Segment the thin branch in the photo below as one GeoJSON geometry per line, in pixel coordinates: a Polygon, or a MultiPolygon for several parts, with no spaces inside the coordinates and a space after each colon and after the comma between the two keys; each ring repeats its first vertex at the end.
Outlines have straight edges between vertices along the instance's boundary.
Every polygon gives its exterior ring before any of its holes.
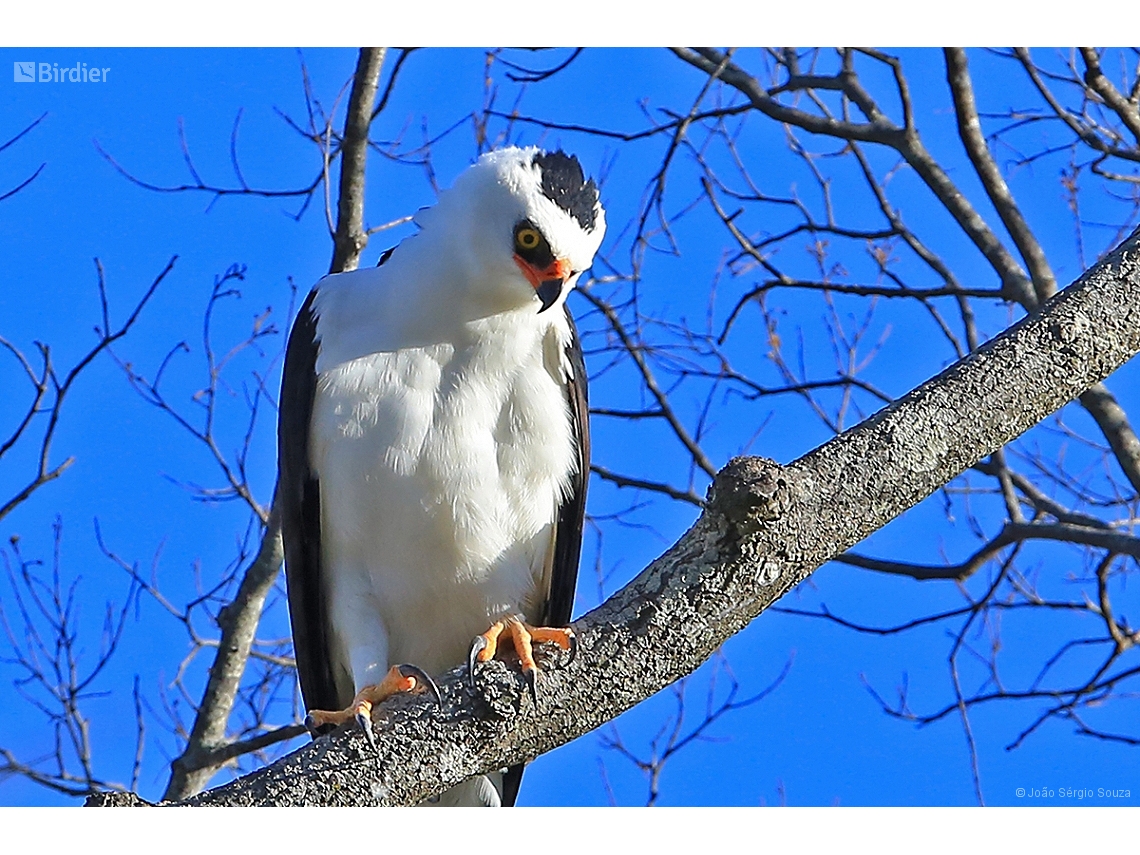
{"type": "Polygon", "coordinates": [[[1056,293],[1056,282],[1043,250],[1018,207],[985,142],[977,112],[965,51],[960,48],[944,48],[947,76],[953,98],[960,137],[986,192],[1027,266],[1033,282],[1036,300],[1025,308],[1029,310],[1056,293]]]}
{"type": "Polygon", "coordinates": [[[368,147],[368,134],[386,48],[361,48],[358,60],[345,121],[343,140],[341,146],[341,166],[333,256],[329,272],[352,270],[358,266],[360,254],[368,243],[368,237],[364,230],[364,198],[365,170],[368,147]]]}
{"type": "MultiPolygon", "coordinates": [[[[41,487],[59,477],[75,461],[72,456],[53,467],[50,462],[52,445],[67,396],[76,381],[98,356],[129,333],[145,307],[169,272],[173,269],[177,256],[173,256],[135,305],[128,317],[116,330],[112,331],[106,327],[96,330],[99,340],[85,355],[81,357],[60,382],[54,371],[48,370],[46,349],[44,353],[45,376],[52,381],[54,396],[51,406],[47,408],[47,423],[40,441],[37,472],[30,482],[0,507],[0,519],[2,519],[41,487]]],[[[100,276],[99,285],[101,300],[105,303],[104,284],[100,276]]],[[[38,403],[32,406],[38,411],[38,403]]]]}

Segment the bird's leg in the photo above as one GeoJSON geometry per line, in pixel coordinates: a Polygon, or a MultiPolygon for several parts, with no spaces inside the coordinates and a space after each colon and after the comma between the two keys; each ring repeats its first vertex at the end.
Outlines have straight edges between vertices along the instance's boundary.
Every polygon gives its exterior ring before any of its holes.
{"type": "Polygon", "coordinates": [[[440,691],[429,675],[417,666],[402,663],[391,668],[380,683],[363,687],[355,696],[349,706],[338,711],[308,710],[304,723],[311,731],[326,725],[339,725],[353,719],[364,732],[370,744],[375,745],[371,727],[371,713],[374,706],[390,696],[402,692],[418,692],[427,689],[431,691],[437,703],[441,703],[440,691]]]}
{"type": "Polygon", "coordinates": [[[538,668],[533,657],[532,642],[550,641],[557,644],[571,654],[568,661],[572,661],[577,651],[577,641],[573,630],[569,628],[533,627],[527,624],[518,616],[512,615],[494,623],[487,631],[474,639],[468,658],[469,678],[474,686],[474,670],[476,662],[485,663],[495,656],[499,645],[499,639],[504,633],[509,637],[520,660],[524,677],[528,685],[533,700],[537,705],[537,676],[538,668]]]}

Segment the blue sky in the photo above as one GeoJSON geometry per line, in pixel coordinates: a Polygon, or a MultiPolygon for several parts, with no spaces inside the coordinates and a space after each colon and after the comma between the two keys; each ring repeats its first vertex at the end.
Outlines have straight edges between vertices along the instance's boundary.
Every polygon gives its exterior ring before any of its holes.
{"type": "MultiPolygon", "coordinates": [[[[0,156],[0,195],[46,165],[27,189],[0,203],[0,333],[29,353],[37,341],[50,343],[56,365],[69,366],[91,345],[99,311],[95,257],[105,270],[112,319],[121,319],[173,256],[179,258],[116,356],[150,378],[179,341],[190,350],[173,358],[165,378],[170,399],[188,414],[203,380],[202,317],[214,279],[234,264],[245,266],[240,296],[224,301],[213,320],[216,346],[239,341],[268,306],[276,329],[287,330],[289,303],[326,272],[331,251],[320,194],[299,219],[300,200],[154,192],[125,180],[103,153],[141,180],[169,187],[189,181],[178,128],[204,181],[233,187],[230,134],[240,113],[236,152],[244,179],[254,187],[302,187],[321,170],[314,148],[286,125],[277,111],[303,122],[302,56],[314,93],[327,108],[336,102],[356,62],[349,49],[0,49],[0,71],[21,62],[110,68],[106,82],[18,84],[6,77],[0,144],[43,115],[43,120],[0,156]]],[[[906,674],[915,704],[929,708],[946,695],[945,634],[940,628],[888,639],[857,635],[831,624],[770,612],[724,646],[744,696],[765,688],[791,663],[784,682],[759,704],[728,716],[666,766],[661,803],[681,805],[948,805],[973,803],[963,732],[954,717],[922,729],[885,717],[864,683],[889,696],[906,674]]],[[[104,355],[83,376],[67,404],[52,459],[77,458],[72,468],[0,523],[4,541],[17,534],[22,555],[51,561],[53,519],[62,521],[61,575],[77,582],[82,644],[95,657],[105,601],[122,604],[128,580],[95,544],[95,521],[111,551],[152,571],[171,600],[185,600],[232,562],[250,518],[239,504],[195,502],[184,485],[220,483],[205,451],[130,389],[121,369],[104,355]]],[[[158,797],[175,740],[160,724],[163,694],[188,647],[184,628],[144,596],[131,613],[121,647],[87,701],[101,774],[117,781],[129,777],[136,735],[131,683],[138,674],[149,735],[139,786],[144,797],[158,797]]],[[[521,92],[496,67],[497,107],[573,124],[631,131],[661,108],[688,109],[703,81],[662,50],[588,50],[565,75],[521,92]]],[[[1016,752],[1003,750],[1031,713],[996,704],[974,713],[987,801],[1017,805],[1016,787],[1130,787],[1140,800],[1135,750],[1073,736],[1069,728],[1051,723],[1016,752]]],[[[406,149],[455,127],[433,145],[433,173],[444,187],[477,153],[469,114],[484,104],[484,51],[427,50],[413,54],[373,137],[401,141],[406,149]]],[[[525,780],[521,803],[565,806],[644,802],[644,777],[591,734],[534,762],[525,780]]],[[[613,141],[516,123],[508,141],[567,148],[601,177],[615,265],[628,256],[621,240],[667,143],[662,137],[623,147],[613,141]]],[[[952,585],[921,584],[828,565],[786,599],[801,609],[820,604],[867,621],[898,622],[961,601],[952,585]]],[[[726,245],[724,235],[696,216],[677,221],[682,257],[649,256],[642,292],[650,310],[699,318],[726,245]]],[[[744,449],[789,462],[830,436],[799,402],[763,411],[728,401],[708,444],[717,466],[744,449]]],[[[606,531],[602,557],[610,593],[676,539],[695,516],[691,506],[656,502],[606,531]]],[[[876,363],[876,383],[897,396],[941,369],[947,356],[922,352],[928,322],[906,308],[874,322],[888,343],[876,363]]],[[[941,526],[942,508],[934,498],[861,545],[865,552],[933,560],[973,549],[969,532],[941,526]]],[[[939,52],[904,51],[928,147],[974,192],[946,107],[939,52]]],[[[1041,231],[1059,277],[1066,282],[1080,271],[1052,164],[1018,172],[1012,184],[1041,231]]],[[[595,421],[597,461],[684,479],[675,448],[660,429],[595,421]]],[[[372,226],[408,215],[435,198],[422,169],[372,157],[365,217],[372,226]]],[[[0,746],[31,759],[52,747],[45,719],[12,688],[15,670],[0,661],[0,746]]],[[[265,339],[264,356],[244,351],[230,367],[218,425],[227,453],[240,445],[246,418],[241,382],[258,369],[271,389],[279,382],[278,337],[265,339]]],[[[782,134],[757,123],[746,145],[773,154],[757,174],[773,193],[809,186],[783,154],[782,134]]],[[[617,721],[624,740],[643,751],[673,709],[668,690],[617,721]]],[[[254,494],[267,504],[274,480],[273,415],[267,411],[257,425],[248,465],[254,494]]],[[[1015,101],[1025,93],[992,56],[972,55],[983,97],[1015,101]]],[[[908,223],[937,234],[947,216],[925,203],[912,175],[896,178],[908,223]]],[[[0,432],[6,435],[27,393],[15,364],[0,360],[0,432]]],[[[0,782],[0,805],[72,804],[15,776],[0,782]]],[[[0,462],[0,499],[30,474],[30,450],[18,449],[0,462]]],[[[819,302],[791,297],[783,307],[788,328],[819,329],[819,302]]],[[[629,506],[631,496],[594,480],[590,512],[602,516],[629,506]]],[[[597,380],[592,401],[618,406],[630,377],[619,370],[597,380]]],[[[590,541],[580,577],[577,614],[598,603],[590,541]]],[[[967,274],[987,275],[964,241],[949,235],[943,248],[967,274]]],[[[1135,364],[1111,381],[1129,412],[1140,412],[1135,364]]],[[[1051,626],[1013,628],[1004,641],[1030,649],[1059,630],[1051,626]]],[[[403,227],[375,236],[363,256],[366,265],[407,232],[403,227]]],[[[713,665],[707,663],[690,684],[690,710],[700,708],[713,665]]],[[[837,177],[842,213],[858,216],[859,196],[837,177]]],[[[988,335],[1000,331],[1010,314],[995,304],[982,319],[988,335]]],[[[288,632],[280,601],[267,615],[266,636],[288,632]]],[[[679,178],[673,210],[700,188],[679,178]]],[[[825,347],[809,347],[808,364],[826,366],[831,358],[825,347]]],[[[291,717],[287,701],[274,708],[278,724],[291,717]]],[[[190,683],[201,686],[202,663],[195,664],[190,683]]],[[[11,594],[3,582],[0,597],[10,614],[11,594]]],[[[689,416],[700,401],[682,400],[689,416]]]]}

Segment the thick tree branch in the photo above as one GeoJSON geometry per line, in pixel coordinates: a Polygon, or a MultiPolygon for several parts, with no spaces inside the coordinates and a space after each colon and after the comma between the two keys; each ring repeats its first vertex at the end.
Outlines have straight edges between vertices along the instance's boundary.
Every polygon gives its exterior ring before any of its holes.
{"type": "Polygon", "coordinates": [[[531,705],[519,673],[499,663],[489,663],[478,673],[482,700],[467,685],[464,667],[455,668],[441,682],[445,701],[439,709],[422,697],[404,696],[381,708],[375,753],[358,732],[323,737],[256,773],[188,801],[200,805],[406,804],[417,802],[472,775],[529,759],[591,730],[697,667],[719,646],[816,569],[1070,401],[1140,351],[1140,234],[1138,230],[1118,249],[1044,307],[886,409],[785,468],[758,458],[737,458],[716,476],[706,511],[677,544],[608,601],[575,623],[582,652],[572,664],[547,662],[541,679],[538,710],[531,705]]]}

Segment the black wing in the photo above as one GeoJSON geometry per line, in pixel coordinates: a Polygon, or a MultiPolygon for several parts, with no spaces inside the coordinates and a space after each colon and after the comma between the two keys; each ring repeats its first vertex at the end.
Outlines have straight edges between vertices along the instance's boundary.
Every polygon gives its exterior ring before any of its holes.
{"type": "MultiPolygon", "coordinates": [[[[544,605],[540,625],[558,627],[569,624],[573,607],[582,541],[590,460],[590,439],[588,413],[587,373],[575,323],[567,308],[566,315],[571,331],[571,341],[566,351],[572,373],[568,379],[566,392],[578,455],[576,472],[573,478],[571,491],[559,510],[556,528],[551,586],[544,605]]],[[[524,765],[509,767],[503,777],[502,805],[514,806],[519,791],[524,765]]]]}
{"type": "Polygon", "coordinates": [[[297,672],[306,709],[341,709],[352,697],[352,686],[337,688],[333,672],[328,633],[327,606],[322,578],[320,485],[309,464],[310,430],[317,380],[316,320],[312,310],[315,288],[303,304],[292,328],[286,352],[279,408],[278,447],[279,477],[275,499],[281,511],[289,610],[297,672]]]}
{"type": "Polygon", "coordinates": [[[572,373],[567,382],[567,397],[578,457],[570,494],[561,506],[557,520],[551,586],[540,623],[545,626],[564,626],[569,624],[573,607],[582,541],[590,460],[590,442],[587,379],[586,368],[576,326],[567,309],[566,316],[571,332],[571,341],[566,350],[572,373]]]}

